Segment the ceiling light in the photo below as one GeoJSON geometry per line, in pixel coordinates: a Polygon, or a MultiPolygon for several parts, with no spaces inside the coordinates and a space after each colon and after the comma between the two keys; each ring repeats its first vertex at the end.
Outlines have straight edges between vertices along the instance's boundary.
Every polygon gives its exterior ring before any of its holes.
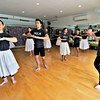
{"type": "Polygon", "coordinates": [[[41,4],[37,3],[36,3],[37,6],[41,4]]]}
{"type": "Polygon", "coordinates": [[[22,11],[22,13],[25,13],[25,11],[22,11]]]}
{"type": "Polygon", "coordinates": [[[60,13],[64,12],[62,11],[61,9],[60,13]]]}
{"type": "Polygon", "coordinates": [[[46,17],[45,15],[44,17],[46,17]]]}
{"type": "Polygon", "coordinates": [[[78,5],[79,8],[83,6],[82,5],[78,5]]]}

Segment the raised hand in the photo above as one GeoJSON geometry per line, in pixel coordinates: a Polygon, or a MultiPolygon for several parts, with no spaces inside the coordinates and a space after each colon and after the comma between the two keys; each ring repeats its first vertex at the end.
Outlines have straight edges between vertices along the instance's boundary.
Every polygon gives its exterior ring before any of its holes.
{"type": "Polygon", "coordinates": [[[90,36],[94,36],[94,34],[92,30],[93,29],[89,29],[89,31],[88,29],[86,33],[90,36]]]}

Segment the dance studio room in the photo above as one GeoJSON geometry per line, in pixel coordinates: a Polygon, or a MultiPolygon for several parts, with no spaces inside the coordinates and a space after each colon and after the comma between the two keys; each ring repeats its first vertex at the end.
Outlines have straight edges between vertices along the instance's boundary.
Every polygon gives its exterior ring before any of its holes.
{"type": "Polygon", "coordinates": [[[100,100],[100,0],[0,0],[0,100],[100,100]]]}

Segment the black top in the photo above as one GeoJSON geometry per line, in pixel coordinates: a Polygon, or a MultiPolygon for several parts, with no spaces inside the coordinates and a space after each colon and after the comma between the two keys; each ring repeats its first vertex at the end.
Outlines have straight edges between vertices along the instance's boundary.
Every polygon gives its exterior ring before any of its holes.
{"type": "MultiPolygon", "coordinates": [[[[100,56],[100,39],[99,41],[98,48],[97,55],[100,56]]],[[[98,37],[100,37],[100,31],[99,31],[94,34],[98,37]]]]}
{"type": "MultiPolygon", "coordinates": [[[[39,29],[39,30],[35,28],[36,29],[33,29],[31,33],[36,36],[41,37],[45,37],[46,33],[45,30],[41,29],[39,29]]],[[[42,39],[35,39],[34,37],[34,41],[35,45],[34,43],[35,48],[40,48],[44,47],[44,40],[42,39]]]]}
{"type": "MultiPolygon", "coordinates": [[[[9,49],[9,41],[3,40],[4,41],[0,41],[0,51],[4,51],[9,49]]],[[[13,37],[9,35],[10,34],[4,33],[0,33],[0,38],[7,37],[13,37]]]]}
{"type": "MultiPolygon", "coordinates": [[[[74,40],[74,42],[79,42],[80,40],[80,38],[79,37],[75,37],[74,40]]],[[[74,36],[82,36],[79,34],[74,34],[74,36]]]]}
{"type": "MultiPolygon", "coordinates": [[[[27,39],[34,39],[31,37],[27,37],[27,39]]],[[[29,32],[24,33],[27,35],[29,32]]],[[[31,34],[31,33],[30,32],[30,34],[31,34]]]]}
{"type": "Polygon", "coordinates": [[[63,33],[60,35],[61,39],[65,39],[66,40],[61,40],[61,42],[69,42],[69,34],[68,33],[66,34],[63,33]]]}
{"type": "Polygon", "coordinates": [[[82,39],[86,39],[87,37],[87,35],[83,35],[82,38],[82,39]]]}

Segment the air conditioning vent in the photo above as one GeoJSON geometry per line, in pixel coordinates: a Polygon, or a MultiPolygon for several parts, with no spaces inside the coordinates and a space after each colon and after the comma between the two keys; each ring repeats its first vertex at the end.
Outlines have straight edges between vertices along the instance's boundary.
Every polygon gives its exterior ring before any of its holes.
{"type": "Polygon", "coordinates": [[[0,14],[0,19],[10,20],[14,21],[18,21],[29,22],[35,22],[35,19],[22,17],[18,16],[9,15],[1,14],[0,14]]]}
{"type": "Polygon", "coordinates": [[[88,16],[86,15],[77,15],[79,16],[74,16],[73,19],[75,21],[83,21],[88,20],[88,16]]]}

